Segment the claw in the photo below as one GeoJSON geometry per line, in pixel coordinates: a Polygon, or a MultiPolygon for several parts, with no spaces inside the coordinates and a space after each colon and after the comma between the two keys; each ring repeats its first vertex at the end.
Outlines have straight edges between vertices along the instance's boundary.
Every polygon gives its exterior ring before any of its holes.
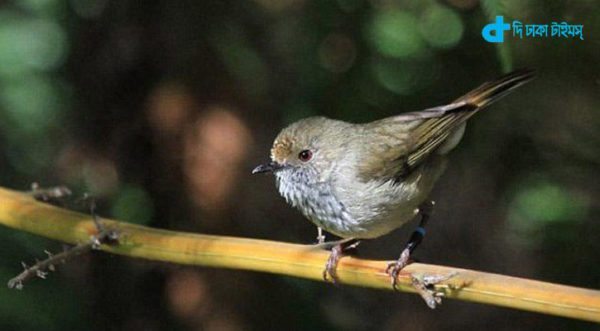
{"type": "MultiPolygon", "coordinates": [[[[411,283],[414,289],[419,293],[426,303],[431,309],[435,309],[437,305],[441,304],[444,292],[435,289],[434,285],[447,280],[458,274],[454,272],[447,275],[419,275],[411,274],[411,283]]],[[[401,254],[399,260],[389,263],[386,269],[386,273],[390,276],[392,286],[394,290],[398,291],[398,277],[402,269],[410,263],[410,251],[407,247],[401,254]]]]}
{"type": "Polygon", "coordinates": [[[334,284],[338,283],[337,270],[337,266],[342,254],[342,245],[335,245],[332,249],[324,269],[323,274],[323,278],[326,282],[330,280],[334,284]]]}
{"type": "Polygon", "coordinates": [[[402,251],[402,252],[398,260],[388,264],[386,269],[386,273],[390,276],[392,286],[394,290],[398,290],[398,277],[401,270],[409,264],[410,250],[407,248],[402,251]]]}
{"type": "Polygon", "coordinates": [[[457,272],[453,272],[447,275],[417,275],[411,274],[411,281],[412,285],[415,289],[421,296],[424,300],[429,308],[434,309],[442,303],[442,298],[444,297],[445,293],[436,289],[435,289],[434,285],[447,280],[457,275],[457,272]]]}
{"type": "Polygon", "coordinates": [[[452,272],[446,275],[434,275],[436,274],[430,275],[425,275],[421,277],[420,278],[425,285],[428,286],[435,285],[452,278],[459,274],[455,271],[452,272]]]}
{"type": "Polygon", "coordinates": [[[326,282],[330,280],[333,284],[337,284],[339,281],[337,274],[337,266],[339,261],[343,256],[346,251],[354,249],[359,245],[360,241],[351,238],[349,239],[345,239],[338,242],[331,248],[331,253],[328,259],[323,272],[323,278],[326,282]]]}

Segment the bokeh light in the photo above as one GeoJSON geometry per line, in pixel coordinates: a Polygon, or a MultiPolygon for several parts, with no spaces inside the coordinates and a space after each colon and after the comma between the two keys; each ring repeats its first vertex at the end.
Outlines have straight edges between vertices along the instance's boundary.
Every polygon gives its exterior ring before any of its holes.
{"type": "Polygon", "coordinates": [[[29,70],[49,70],[54,69],[61,65],[65,59],[67,48],[66,37],[62,28],[57,24],[51,20],[39,18],[26,18],[14,13],[7,11],[0,11],[0,75],[14,75],[22,73],[29,70]]]}
{"type": "MultiPolygon", "coordinates": [[[[443,104],[514,66],[537,69],[538,78],[471,119],[461,143],[450,153],[448,166],[430,197],[438,202],[424,242],[415,257],[426,263],[443,264],[533,278],[585,287],[600,285],[600,241],[598,167],[600,160],[598,81],[600,45],[592,38],[600,33],[597,1],[572,1],[543,6],[531,1],[504,0],[259,0],[236,2],[210,1],[0,0],[0,166],[4,187],[26,191],[34,181],[43,186],[66,185],[74,192],[74,201],[86,192],[96,198],[98,215],[165,229],[304,243],[314,242],[315,227],[279,197],[272,176],[251,176],[251,168],[268,160],[270,144],[283,126],[312,115],[360,123],[443,104]],[[584,24],[585,40],[507,38],[500,46],[483,41],[480,29],[498,15],[532,24],[562,21],[584,24]]],[[[339,290],[318,282],[251,272],[179,266],[92,252],[61,266],[45,280],[33,280],[19,293],[0,286],[0,330],[282,330],[368,330],[533,329],[588,330],[590,324],[450,300],[433,316],[417,297],[349,287],[339,290]]],[[[44,257],[44,249],[59,253],[62,244],[0,226],[0,279],[8,280],[21,270],[20,263],[44,257]]],[[[359,249],[361,258],[394,259],[413,229],[414,222],[385,237],[363,243],[359,249]]],[[[65,201],[65,207],[88,213],[90,207],[65,201]]]]}
{"type": "Polygon", "coordinates": [[[439,67],[433,57],[424,57],[417,60],[405,60],[379,59],[372,61],[372,71],[376,81],[389,91],[399,95],[409,95],[429,85],[439,73],[439,67]]]}
{"type": "Polygon", "coordinates": [[[187,128],[184,137],[184,155],[183,172],[186,179],[188,192],[194,203],[208,213],[218,213],[222,211],[241,171],[239,166],[245,159],[252,143],[251,135],[247,127],[231,109],[218,105],[211,105],[187,128]]]}
{"type": "Polygon", "coordinates": [[[248,43],[241,28],[233,24],[225,24],[221,31],[211,40],[215,48],[219,53],[229,73],[236,78],[244,92],[253,97],[263,96],[268,86],[268,70],[263,60],[257,53],[248,43]]]}
{"type": "Polygon", "coordinates": [[[148,224],[152,218],[154,210],[152,201],[147,192],[142,187],[135,185],[124,185],[119,191],[112,204],[111,216],[116,219],[121,219],[131,223],[142,224],[148,224]]]}
{"type": "Polygon", "coordinates": [[[425,48],[425,44],[418,30],[418,21],[412,14],[398,10],[390,10],[386,11],[380,11],[375,14],[367,28],[367,32],[368,38],[373,47],[381,54],[386,56],[398,58],[414,57],[421,53],[425,48]]]}
{"type": "Polygon", "coordinates": [[[527,246],[534,247],[543,239],[544,229],[556,223],[561,223],[570,224],[574,227],[580,222],[585,219],[589,209],[589,199],[585,194],[570,191],[569,189],[549,180],[541,178],[532,178],[519,186],[510,205],[508,216],[508,222],[515,236],[519,236],[517,242],[527,246]]]}
{"type": "Polygon", "coordinates": [[[431,5],[421,15],[419,22],[419,30],[424,39],[433,47],[440,48],[450,48],[455,46],[460,41],[464,31],[464,26],[460,17],[455,11],[448,7],[440,5],[431,5]]]}
{"type": "Polygon", "coordinates": [[[319,56],[320,64],[326,69],[335,73],[341,73],[346,71],[351,68],[354,63],[357,53],[355,42],[352,39],[345,35],[332,33],[323,40],[319,48],[319,56]]]}
{"type": "Polygon", "coordinates": [[[6,123],[0,126],[10,127],[12,133],[21,135],[26,134],[40,137],[47,133],[48,128],[57,127],[62,121],[66,104],[61,97],[62,93],[60,85],[41,75],[26,75],[17,79],[13,79],[5,83],[0,91],[0,103],[4,112],[6,123]]]}
{"type": "Polygon", "coordinates": [[[54,159],[54,163],[57,175],[61,182],[74,189],[79,189],[84,190],[91,195],[95,197],[106,197],[116,194],[120,184],[118,172],[114,161],[100,154],[88,146],[72,143],[61,147],[54,159]]]}
{"type": "Polygon", "coordinates": [[[586,203],[574,195],[564,188],[549,182],[543,182],[535,185],[525,186],[523,190],[519,192],[515,198],[515,211],[524,219],[530,220],[527,222],[517,222],[523,226],[535,226],[536,222],[546,223],[551,222],[582,219],[585,215],[587,211],[586,203]]]}

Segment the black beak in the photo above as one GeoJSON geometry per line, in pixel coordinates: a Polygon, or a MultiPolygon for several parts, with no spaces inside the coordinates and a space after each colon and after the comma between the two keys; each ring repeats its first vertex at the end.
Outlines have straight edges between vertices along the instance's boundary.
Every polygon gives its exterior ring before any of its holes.
{"type": "Polygon", "coordinates": [[[255,168],[252,170],[252,174],[262,173],[269,172],[273,172],[277,170],[282,168],[283,166],[278,163],[274,162],[268,162],[270,163],[260,165],[255,168]]]}

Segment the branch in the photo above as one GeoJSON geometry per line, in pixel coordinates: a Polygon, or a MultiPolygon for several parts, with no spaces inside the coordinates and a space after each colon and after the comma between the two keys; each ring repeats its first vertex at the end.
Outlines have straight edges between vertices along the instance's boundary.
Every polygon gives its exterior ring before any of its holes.
{"type": "MultiPolygon", "coordinates": [[[[165,262],[223,268],[250,270],[323,281],[322,272],[329,253],[309,245],[300,245],[263,240],[194,234],[157,229],[103,219],[107,228],[116,229],[120,234],[118,245],[101,245],[100,249],[111,253],[165,262]]],[[[400,291],[414,292],[410,275],[445,275],[456,273],[450,280],[434,286],[445,293],[444,297],[591,321],[600,322],[600,291],[450,267],[415,263],[406,267],[398,282],[400,291]]],[[[99,233],[92,217],[38,202],[29,195],[0,188],[0,224],[19,230],[72,244],[86,242],[99,233]]],[[[391,290],[390,280],[385,271],[388,262],[365,260],[345,256],[339,263],[338,274],[340,283],[364,287],[391,290]]]]}

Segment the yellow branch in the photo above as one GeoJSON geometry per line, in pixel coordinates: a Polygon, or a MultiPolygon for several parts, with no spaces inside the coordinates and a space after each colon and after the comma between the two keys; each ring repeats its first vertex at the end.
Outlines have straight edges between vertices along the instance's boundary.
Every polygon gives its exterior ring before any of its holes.
{"type": "MultiPolygon", "coordinates": [[[[101,250],[117,254],[173,263],[258,271],[322,281],[322,273],[328,252],[306,245],[291,244],[264,240],[194,234],[162,230],[114,221],[104,220],[107,226],[119,229],[121,236],[121,244],[117,246],[102,246],[101,250]]],[[[415,263],[403,269],[408,273],[446,275],[457,271],[457,276],[435,287],[445,292],[447,298],[476,302],[591,321],[600,322],[600,291],[580,288],[457,268],[415,263]]],[[[62,209],[36,201],[28,195],[0,188],[0,224],[22,231],[73,244],[84,242],[97,232],[90,216],[62,209]]],[[[391,290],[390,281],[385,271],[387,261],[374,261],[345,257],[339,262],[338,273],[341,283],[364,287],[391,290]]],[[[399,280],[400,290],[413,292],[408,275],[399,280]]]]}

